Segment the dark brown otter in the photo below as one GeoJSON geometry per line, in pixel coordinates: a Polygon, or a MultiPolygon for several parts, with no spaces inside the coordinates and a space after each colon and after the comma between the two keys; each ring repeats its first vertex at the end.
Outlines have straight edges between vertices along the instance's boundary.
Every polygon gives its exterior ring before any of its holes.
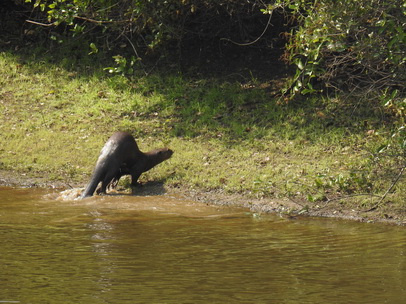
{"type": "Polygon", "coordinates": [[[158,149],[144,153],[140,151],[133,136],[125,132],[115,132],[108,140],[102,149],[90,181],[82,195],[82,198],[92,196],[100,182],[102,183],[99,193],[105,193],[106,189],[109,184],[113,185],[117,183],[121,176],[129,174],[132,178],[131,186],[135,186],[139,183],[137,181],[141,174],[149,170],[158,164],[172,157],[173,151],[167,148],[158,149]]]}

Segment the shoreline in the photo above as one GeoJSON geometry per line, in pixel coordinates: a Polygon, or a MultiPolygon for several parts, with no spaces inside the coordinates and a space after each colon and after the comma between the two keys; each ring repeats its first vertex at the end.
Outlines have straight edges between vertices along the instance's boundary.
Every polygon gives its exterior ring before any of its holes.
{"type": "MultiPolygon", "coordinates": [[[[225,193],[221,190],[209,191],[194,189],[183,189],[180,187],[169,187],[156,182],[147,182],[139,191],[138,195],[175,195],[183,199],[216,206],[225,206],[246,208],[254,213],[261,214],[275,214],[288,219],[294,219],[300,217],[313,217],[339,219],[370,223],[378,223],[402,226],[406,226],[406,218],[400,214],[382,214],[377,208],[372,210],[349,209],[339,204],[331,204],[309,205],[308,202],[297,202],[290,199],[262,198],[254,198],[238,193],[225,193]]],[[[0,186],[19,188],[39,188],[57,190],[65,190],[71,188],[84,188],[86,183],[82,183],[71,181],[50,181],[43,177],[31,176],[11,171],[0,170],[0,186]]]]}

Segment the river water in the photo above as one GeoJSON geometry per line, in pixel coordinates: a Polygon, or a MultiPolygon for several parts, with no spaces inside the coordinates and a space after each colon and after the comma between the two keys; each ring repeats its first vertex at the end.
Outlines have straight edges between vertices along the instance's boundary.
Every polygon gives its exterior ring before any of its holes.
{"type": "Polygon", "coordinates": [[[44,190],[0,188],[0,303],[313,303],[406,303],[406,228],[328,219],[303,218],[290,220],[276,216],[251,214],[245,210],[215,207],[164,196],[151,197],[121,196],[94,197],[80,201],[56,200],[57,194],[50,194],[44,190]]]}

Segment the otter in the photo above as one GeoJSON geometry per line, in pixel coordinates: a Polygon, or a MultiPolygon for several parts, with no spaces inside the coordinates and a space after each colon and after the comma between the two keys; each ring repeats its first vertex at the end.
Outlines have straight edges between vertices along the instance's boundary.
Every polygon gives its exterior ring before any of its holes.
{"type": "Polygon", "coordinates": [[[170,158],[174,152],[171,149],[165,148],[153,150],[145,153],[140,151],[136,142],[133,136],[126,132],[116,132],[108,139],[101,151],[90,181],[83,193],[81,198],[92,196],[100,182],[102,182],[101,188],[97,193],[105,193],[108,186],[117,184],[121,176],[129,174],[132,179],[131,185],[135,186],[139,185],[137,181],[141,174],[149,170],[160,163],[170,158]]]}

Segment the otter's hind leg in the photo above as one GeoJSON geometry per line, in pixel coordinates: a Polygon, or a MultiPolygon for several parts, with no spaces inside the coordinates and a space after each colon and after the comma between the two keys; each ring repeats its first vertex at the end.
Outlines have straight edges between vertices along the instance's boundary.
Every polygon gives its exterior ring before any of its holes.
{"type": "Polygon", "coordinates": [[[108,172],[105,177],[102,181],[101,187],[98,191],[98,194],[106,194],[107,187],[110,185],[117,174],[116,172],[108,172]]]}

